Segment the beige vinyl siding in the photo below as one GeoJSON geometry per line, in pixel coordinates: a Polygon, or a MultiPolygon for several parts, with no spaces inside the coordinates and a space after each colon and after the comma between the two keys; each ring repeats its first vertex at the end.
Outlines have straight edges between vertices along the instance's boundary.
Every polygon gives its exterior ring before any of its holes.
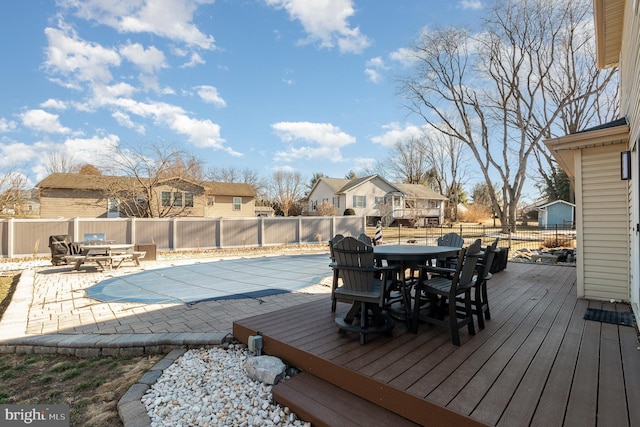
{"type": "Polygon", "coordinates": [[[242,197],[242,202],[241,209],[236,211],[234,208],[233,199],[240,196],[229,196],[215,195],[215,206],[207,208],[207,215],[210,217],[220,217],[224,218],[239,217],[250,217],[255,216],[255,199],[250,197],[242,197]]]}
{"type": "Polygon", "coordinates": [[[640,11],[633,11],[633,1],[627,1],[626,6],[622,49],[621,56],[621,67],[623,70],[620,83],[621,87],[620,91],[621,97],[621,116],[626,116],[630,126],[631,144],[635,144],[640,136],[640,92],[640,55],[639,51],[640,41],[640,11]]]}
{"type": "Polygon", "coordinates": [[[67,190],[43,189],[40,193],[40,218],[48,218],[99,217],[106,217],[107,209],[107,199],[93,191],[87,190],[67,190]]]}
{"type": "Polygon", "coordinates": [[[580,216],[581,241],[579,246],[583,268],[583,290],[585,298],[607,300],[612,298],[629,301],[629,234],[628,187],[627,182],[620,179],[620,152],[626,150],[626,145],[616,144],[582,149],[580,156],[580,180],[582,199],[582,212],[580,216]]]}

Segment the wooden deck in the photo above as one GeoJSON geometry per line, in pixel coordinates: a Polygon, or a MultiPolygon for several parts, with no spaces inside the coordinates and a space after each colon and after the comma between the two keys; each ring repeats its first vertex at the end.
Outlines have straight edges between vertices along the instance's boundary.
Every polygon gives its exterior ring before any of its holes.
{"type": "MultiPolygon", "coordinates": [[[[510,263],[505,271],[495,274],[489,285],[492,320],[486,322],[486,328],[471,336],[462,327],[460,348],[451,344],[449,334],[438,327],[421,324],[417,335],[410,333],[402,323],[396,323],[392,337],[370,335],[365,345],[360,345],[357,334],[340,334],[334,320],[330,299],[233,322],[234,337],[246,343],[248,335],[263,334],[264,353],[279,357],[289,364],[420,425],[575,426],[640,426],[640,356],[635,328],[583,320],[587,307],[621,311],[629,311],[629,306],[576,299],[575,269],[570,267],[510,263]]],[[[346,312],[348,306],[338,304],[337,314],[346,312]]]]}

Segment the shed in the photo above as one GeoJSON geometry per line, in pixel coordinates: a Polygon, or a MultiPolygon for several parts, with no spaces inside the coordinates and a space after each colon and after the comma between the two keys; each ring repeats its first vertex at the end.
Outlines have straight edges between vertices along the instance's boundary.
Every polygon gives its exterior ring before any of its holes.
{"type": "Polygon", "coordinates": [[[547,229],[548,228],[561,227],[565,228],[572,227],[574,223],[575,205],[569,202],[562,200],[557,200],[537,207],[538,212],[538,223],[539,227],[547,229]]]}

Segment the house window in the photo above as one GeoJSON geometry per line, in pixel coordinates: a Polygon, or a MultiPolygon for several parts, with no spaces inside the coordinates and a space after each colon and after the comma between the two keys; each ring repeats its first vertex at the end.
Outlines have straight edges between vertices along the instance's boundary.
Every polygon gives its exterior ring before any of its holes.
{"type": "Polygon", "coordinates": [[[190,192],[185,192],[184,197],[184,206],[187,207],[194,207],[194,193],[190,192]]]}
{"type": "Polygon", "coordinates": [[[240,197],[234,197],[233,200],[233,210],[235,211],[239,211],[241,210],[242,202],[242,198],[240,197]]]}
{"type": "Polygon", "coordinates": [[[208,207],[212,207],[215,206],[215,196],[209,196],[206,198],[206,202],[208,207]]]}
{"type": "Polygon", "coordinates": [[[183,205],[183,200],[182,193],[180,192],[174,192],[173,195],[174,200],[173,201],[173,206],[178,207],[182,207],[183,205]]]}
{"type": "Polygon", "coordinates": [[[340,206],[340,198],[338,197],[333,197],[333,205],[337,208],[341,207],[340,206]]]}
{"type": "Polygon", "coordinates": [[[356,208],[365,208],[366,206],[366,196],[353,196],[353,207],[356,208]]]}
{"type": "Polygon", "coordinates": [[[117,218],[120,216],[119,213],[119,204],[117,199],[115,198],[109,198],[107,202],[107,217],[110,218],[117,218]]]}
{"type": "Polygon", "coordinates": [[[375,199],[375,206],[383,205],[384,203],[384,197],[376,196],[375,199]]]}
{"type": "Polygon", "coordinates": [[[163,191],[161,194],[161,202],[163,207],[170,207],[171,205],[171,193],[167,191],[163,191]]]}

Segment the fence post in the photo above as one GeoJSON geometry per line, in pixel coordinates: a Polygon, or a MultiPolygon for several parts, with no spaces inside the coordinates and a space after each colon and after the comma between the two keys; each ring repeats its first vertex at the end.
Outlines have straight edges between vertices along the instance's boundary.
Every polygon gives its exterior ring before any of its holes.
{"type": "MultiPolygon", "coordinates": [[[[76,241],[77,242],[81,241],[79,233],[80,219],[79,217],[74,217],[76,218],[71,219],[73,228],[73,232],[72,241],[76,241]]],[[[81,239],[84,240],[84,239],[85,238],[81,239]]]]}
{"type": "Polygon", "coordinates": [[[171,232],[172,237],[169,247],[170,245],[170,250],[175,250],[178,248],[179,244],[177,236],[177,223],[178,217],[174,217],[171,221],[171,232]]]}
{"type": "Polygon", "coordinates": [[[460,235],[464,240],[463,232],[463,228],[461,223],[459,226],[460,231],[460,235]]]}
{"type": "Polygon", "coordinates": [[[136,238],[135,221],[135,217],[130,217],[129,220],[129,227],[130,237],[131,241],[130,244],[136,244],[136,238]]]}
{"type": "Polygon", "coordinates": [[[14,234],[14,218],[10,218],[8,219],[7,230],[7,257],[9,258],[13,258],[14,256],[14,241],[15,243],[14,234]]]}

